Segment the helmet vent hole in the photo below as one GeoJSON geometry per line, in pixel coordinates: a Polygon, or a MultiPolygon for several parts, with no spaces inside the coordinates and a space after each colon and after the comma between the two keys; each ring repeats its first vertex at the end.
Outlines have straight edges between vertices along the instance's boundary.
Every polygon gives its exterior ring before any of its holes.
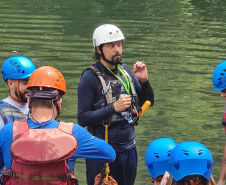
{"type": "Polygon", "coordinates": [[[226,72],[226,69],[225,69],[222,71],[226,72]]]}
{"type": "Polygon", "coordinates": [[[154,156],[157,158],[159,158],[159,154],[158,153],[154,153],[154,156]]]}
{"type": "Polygon", "coordinates": [[[109,32],[110,36],[112,33],[113,32],[109,32]]]}
{"type": "Polygon", "coordinates": [[[151,170],[153,170],[153,166],[154,165],[150,164],[148,165],[151,170]]]}
{"type": "Polygon", "coordinates": [[[170,150],[166,153],[168,153],[167,156],[171,156],[170,155],[172,151],[173,150],[170,150]]]}
{"type": "Polygon", "coordinates": [[[20,68],[20,65],[16,65],[15,68],[20,68]]]}
{"type": "Polygon", "coordinates": [[[25,73],[24,69],[21,73],[25,73]]]}
{"type": "Polygon", "coordinates": [[[199,155],[203,154],[203,150],[198,150],[198,155],[199,155]]]}
{"type": "Polygon", "coordinates": [[[189,156],[188,151],[184,150],[182,150],[185,156],[186,154],[188,157],[188,154],[189,156]]]}
{"type": "Polygon", "coordinates": [[[220,73],[220,76],[224,76],[225,73],[220,73]]]}

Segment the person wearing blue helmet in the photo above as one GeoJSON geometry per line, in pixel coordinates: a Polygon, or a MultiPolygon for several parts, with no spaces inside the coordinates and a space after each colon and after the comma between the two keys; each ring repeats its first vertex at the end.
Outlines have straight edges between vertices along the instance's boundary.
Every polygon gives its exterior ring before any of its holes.
{"type": "Polygon", "coordinates": [[[160,139],[153,140],[149,145],[146,151],[145,157],[145,161],[149,174],[150,172],[151,178],[151,182],[155,185],[165,184],[168,179],[169,175],[167,171],[168,164],[168,160],[171,153],[177,144],[177,143],[174,139],[168,138],[158,138],[160,139]]]}
{"type": "MultiPolygon", "coordinates": [[[[214,90],[222,92],[221,93],[221,97],[226,100],[226,60],[224,61],[223,61],[219,64],[218,64],[213,73],[212,80],[214,86],[214,90]]],[[[222,160],[221,172],[220,175],[219,179],[217,183],[217,185],[223,185],[225,184],[226,174],[226,145],[225,143],[224,150],[222,160]]],[[[225,128],[225,134],[226,132],[226,103],[225,106],[225,110],[223,116],[224,117],[222,123],[225,128]]]]}
{"type": "Polygon", "coordinates": [[[16,56],[6,59],[2,66],[1,71],[3,75],[3,81],[8,85],[9,91],[9,95],[7,98],[0,100],[0,130],[3,126],[3,125],[7,124],[16,120],[25,119],[27,118],[28,110],[27,100],[28,96],[27,87],[27,83],[29,78],[32,73],[36,68],[36,67],[32,61],[28,58],[23,56],[16,56]]]}
{"type": "Polygon", "coordinates": [[[209,150],[201,143],[197,142],[184,142],[180,143],[174,148],[169,157],[168,164],[168,171],[170,175],[167,185],[214,185],[216,184],[212,176],[213,159],[211,154],[209,150]]]}

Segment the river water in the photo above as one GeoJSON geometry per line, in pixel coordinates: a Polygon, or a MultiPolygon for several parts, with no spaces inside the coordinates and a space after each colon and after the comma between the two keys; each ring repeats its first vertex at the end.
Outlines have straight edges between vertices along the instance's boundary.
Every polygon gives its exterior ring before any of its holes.
{"type": "MultiPolygon", "coordinates": [[[[7,57],[21,55],[26,56],[33,60],[37,66],[50,65],[60,70],[65,75],[67,86],[67,92],[63,99],[63,108],[59,120],[77,122],[77,85],[82,71],[94,62],[91,57],[93,48],[92,43],[92,33],[97,26],[106,23],[114,24],[121,28],[126,39],[123,45],[123,59],[130,67],[137,60],[144,60],[149,70],[149,79],[155,92],[155,103],[141,119],[139,124],[136,128],[136,140],[139,158],[136,185],[143,185],[150,184],[150,177],[145,165],[144,157],[146,148],[151,141],[157,138],[164,137],[174,138],[177,142],[192,141],[202,142],[211,151],[214,160],[213,175],[216,181],[219,177],[225,137],[224,130],[221,124],[224,101],[220,97],[220,93],[213,90],[212,79],[212,74],[216,65],[225,59],[226,13],[224,8],[226,4],[226,0],[117,0],[113,1],[109,0],[26,0],[0,0],[0,65],[7,57]]],[[[75,170],[81,185],[86,185],[84,159],[77,159],[75,170]]],[[[0,99],[6,97],[8,93],[6,84],[0,81],[0,99]]]]}

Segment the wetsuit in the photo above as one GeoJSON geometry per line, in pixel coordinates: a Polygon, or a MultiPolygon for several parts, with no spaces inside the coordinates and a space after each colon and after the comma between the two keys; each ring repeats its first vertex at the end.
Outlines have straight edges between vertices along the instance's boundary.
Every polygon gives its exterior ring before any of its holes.
{"type": "MultiPolygon", "coordinates": [[[[120,91],[122,85],[119,80],[102,65],[100,61],[93,65],[102,73],[104,78],[106,82],[110,82],[117,80],[118,82],[111,87],[115,93],[113,93],[113,103],[108,106],[103,92],[102,84],[96,74],[92,69],[88,69],[84,71],[81,77],[78,87],[78,122],[82,127],[88,126],[96,137],[104,139],[105,130],[104,130],[103,121],[108,123],[108,119],[114,117],[118,117],[115,121],[111,122],[109,129],[109,133],[108,137],[109,143],[116,151],[116,160],[110,164],[110,175],[116,180],[119,185],[130,185],[134,184],[135,179],[136,175],[137,163],[137,154],[135,142],[135,135],[134,126],[122,118],[122,116],[120,120],[120,113],[116,113],[114,109],[113,104],[118,99],[121,92],[120,91]]],[[[150,100],[152,105],[154,104],[154,94],[151,86],[149,81],[142,84],[134,77],[131,70],[126,64],[122,64],[122,66],[132,79],[135,87],[140,107],[146,100],[150,100]]],[[[87,168],[87,181],[88,185],[93,185],[95,176],[100,173],[104,165],[105,164],[92,160],[86,160],[87,168]]],[[[117,75],[121,75],[120,74],[117,68],[111,72],[113,72],[117,75]]],[[[108,83],[105,84],[108,86],[108,83]]]]}
{"type": "MultiPolygon", "coordinates": [[[[115,152],[113,148],[104,141],[95,137],[88,132],[88,131],[77,124],[73,124],[73,131],[72,133],[76,138],[78,142],[78,148],[74,155],[68,159],[68,164],[70,169],[70,173],[73,170],[75,163],[76,158],[93,158],[97,160],[98,158],[100,161],[107,162],[112,162],[115,158],[115,152]]],[[[10,148],[12,141],[12,124],[14,123],[10,123],[6,125],[5,125],[0,132],[0,168],[4,167],[4,164],[7,169],[11,169],[12,157],[10,152],[10,148]]],[[[38,123],[33,121],[30,119],[28,119],[28,124],[30,128],[34,129],[38,129],[43,127],[45,129],[58,127],[59,123],[58,121],[52,119],[52,120],[45,122],[38,123]]]]}

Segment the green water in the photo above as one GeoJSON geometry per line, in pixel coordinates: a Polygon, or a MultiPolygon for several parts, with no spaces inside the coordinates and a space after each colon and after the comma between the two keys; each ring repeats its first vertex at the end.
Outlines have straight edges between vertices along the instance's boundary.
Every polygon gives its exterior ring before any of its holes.
{"type": "MultiPolygon", "coordinates": [[[[140,123],[136,128],[136,139],[139,159],[136,185],[151,184],[149,175],[144,162],[145,151],[149,143],[154,139],[161,137],[170,137],[179,142],[188,141],[196,141],[201,142],[207,146],[211,152],[214,160],[213,175],[216,181],[219,177],[225,137],[224,131],[221,124],[224,101],[220,98],[220,94],[214,91],[211,80],[213,70],[218,63],[225,59],[226,13],[224,9],[226,2],[222,0],[145,0],[140,1],[130,0],[96,0],[90,1],[83,0],[0,0],[0,65],[10,56],[24,55],[32,59],[37,66],[50,65],[60,70],[65,75],[67,86],[67,92],[63,99],[63,109],[59,119],[66,121],[77,122],[77,86],[81,72],[95,61],[91,60],[92,50],[92,34],[94,29],[102,23],[112,23],[120,27],[126,38],[123,47],[123,59],[130,67],[136,60],[144,60],[147,65],[149,73],[149,78],[155,93],[155,103],[141,119],[140,123]]],[[[76,173],[81,185],[86,185],[84,159],[78,159],[75,167],[76,173]]],[[[8,93],[6,84],[0,81],[0,99],[6,97],[8,93]]]]}

